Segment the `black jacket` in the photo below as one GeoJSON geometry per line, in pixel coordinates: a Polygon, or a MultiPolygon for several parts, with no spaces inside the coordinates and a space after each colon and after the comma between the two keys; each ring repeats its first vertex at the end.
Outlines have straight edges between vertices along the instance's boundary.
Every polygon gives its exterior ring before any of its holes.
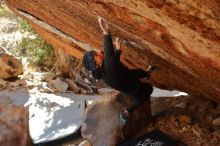
{"type": "Polygon", "coordinates": [[[129,69],[120,62],[120,57],[121,51],[115,50],[113,45],[111,36],[110,34],[108,35],[104,35],[104,62],[101,67],[101,68],[94,72],[93,71],[93,76],[97,79],[103,79],[105,82],[107,84],[113,88],[120,91],[128,93],[133,91],[141,84],[142,84],[139,79],[140,78],[147,77],[149,76],[148,72],[146,72],[141,69],[129,69]]]}

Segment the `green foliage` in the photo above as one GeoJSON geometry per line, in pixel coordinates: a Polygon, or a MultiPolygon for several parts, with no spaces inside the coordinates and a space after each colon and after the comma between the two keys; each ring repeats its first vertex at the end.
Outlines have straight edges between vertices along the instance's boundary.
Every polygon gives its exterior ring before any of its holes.
{"type": "Polygon", "coordinates": [[[33,66],[42,66],[53,67],[53,66],[55,62],[55,53],[54,48],[50,45],[38,34],[34,32],[29,24],[24,20],[20,18],[19,19],[19,27],[21,31],[22,32],[28,35],[24,37],[19,41],[17,42],[17,46],[16,50],[18,55],[27,57],[28,59],[29,64],[33,66]]]}
{"type": "Polygon", "coordinates": [[[31,34],[36,34],[33,30],[31,26],[31,25],[28,24],[28,22],[21,18],[18,18],[19,26],[20,31],[24,33],[27,32],[31,34]]]}
{"type": "Polygon", "coordinates": [[[14,16],[12,12],[5,6],[1,5],[0,8],[0,17],[13,18],[14,16]]]}

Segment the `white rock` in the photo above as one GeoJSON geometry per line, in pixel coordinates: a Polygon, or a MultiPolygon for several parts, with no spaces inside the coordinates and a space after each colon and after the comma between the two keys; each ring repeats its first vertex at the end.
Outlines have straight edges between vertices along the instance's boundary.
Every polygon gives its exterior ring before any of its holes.
{"type": "Polygon", "coordinates": [[[56,80],[49,81],[51,82],[49,83],[56,91],[61,92],[66,92],[68,88],[68,84],[60,79],[61,78],[57,78],[56,80]]]}

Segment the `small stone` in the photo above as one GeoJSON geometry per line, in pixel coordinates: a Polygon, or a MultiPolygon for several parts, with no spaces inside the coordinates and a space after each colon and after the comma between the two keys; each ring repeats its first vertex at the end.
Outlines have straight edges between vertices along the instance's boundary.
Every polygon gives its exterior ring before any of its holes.
{"type": "Polygon", "coordinates": [[[184,109],[187,108],[188,103],[187,102],[184,102],[180,103],[174,106],[176,107],[184,109]]]}
{"type": "Polygon", "coordinates": [[[207,116],[206,119],[208,121],[212,121],[213,119],[213,117],[211,116],[207,116]]]}
{"type": "Polygon", "coordinates": [[[74,81],[70,79],[66,79],[66,81],[69,87],[70,91],[74,92],[75,93],[79,93],[80,92],[80,88],[76,85],[74,81]]]}
{"type": "Polygon", "coordinates": [[[66,92],[68,87],[68,84],[60,79],[61,78],[58,78],[55,80],[50,81],[49,86],[55,89],[56,91],[61,92],[66,92]]]}
{"type": "Polygon", "coordinates": [[[87,94],[87,91],[85,89],[81,88],[81,92],[80,90],[81,94],[87,94]]]}
{"type": "Polygon", "coordinates": [[[26,85],[26,83],[24,79],[18,79],[20,80],[16,80],[15,82],[10,82],[9,84],[14,87],[17,87],[21,85],[26,85]]]}
{"type": "Polygon", "coordinates": [[[84,78],[84,82],[89,83],[87,84],[91,84],[91,82],[86,78],[84,78]]]}
{"type": "Polygon", "coordinates": [[[46,81],[53,80],[53,79],[56,75],[54,74],[56,73],[49,72],[42,74],[42,76],[40,78],[41,81],[46,81]]]}
{"type": "Polygon", "coordinates": [[[21,61],[17,59],[13,56],[10,55],[6,53],[0,53],[0,78],[3,79],[8,79],[13,77],[17,77],[17,76],[22,74],[23,72],[23,67],[21,61]]]}
{"type": "Polygon", "coordinates": [[[220,117],[217,118],[213,120],[213,125],[216,126],[220,126],[220,117]]]}
{"type": "Polygon", "coordinates": [[[190,129],[192,127],[189,125],[187,125],[187,129],[190,129]]]}
{"type": "Polygon", "coordinates": [[[214,131],[213,134],[215,136],[219,139],[220,139],[220,130],[216,130],[218,131],[214,131]]]}
{"type": "Polygon", "coordinates": [[[180,123],[187,123],[187,124],[191,123],[191,118],[190,117],[185,115],[181,115],[180,117],[179,115],[179,119],[180,123]]]}
{"type": "Polygon", "coordinates": [[[6,86],[7,83],[8,82],[0,78],[0,85],[2,86],[6,86]]]}
{"type": "Polygon", "coordinates": [[[177,128],[179,125],[179,124],[176,120],[175,125],[177,128]]]}
{"type": "Polygon", "coordinates": [[[12,102],[10,97],[7,95],[3,93],[0,93],[0,105],[7,105],[11,103],[12,102]]]}
{"type": "Polygon", "coordinates": [[[184,133],[184,131],[180,129],[179,131],[180,133],[184,133]]]}
{"type": "Polygon", "coordinates": [[[188,129],[185,127],[186,126],[182,127],[182,131],[186,131],[188,129]]]}
{"type": "Polygon", "coordinates": [[[82,142],[77,146],[93,146],[86,140],[82,142]]]}
{"type": "Polygon", "coordinates": [[[200,129],[202,128],[199,128],[196,124],[196,126],[192,128],[192,132],[198,137],[200,137],[205,133],[200,129]]]}
{"type": "Polygon", "coordinates": [[[202,144],[200,142],[196,142],[197,146],[198,145],[202,144]]]}

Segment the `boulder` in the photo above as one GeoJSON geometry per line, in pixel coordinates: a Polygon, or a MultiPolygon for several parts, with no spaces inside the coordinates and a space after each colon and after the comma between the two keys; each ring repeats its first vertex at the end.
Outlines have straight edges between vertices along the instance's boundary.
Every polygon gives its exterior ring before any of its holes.
{"type": "Polygon", "coordinates": [[[3,93],[0,93],[0,105],[7,105],[11,103],[12,102],[10,97],[7,95],[3,93]]]}
{"type": "Polygon", "coordinates": [[[32,145],[32,141],[29,134],[28,117],[28,113],[24,107],[20,106],[12,106],[0,105],[0,132],[0,145],[3,146],[30,146],[32,145]]]}
{"type": "Polygon", "coordinates": [[[68,85],[68,87],[70,90],[71,91],[75,93],[79,93],[80,91],[80,89],[73,80],[69,79],[66,79],[66,81],[68,85]]]}
{"type": "Polygon", "coordinates": [[[68,84],[60,79],[61,78],[57,78],[54,80],[49,81],[49,83],[48,83],[50,88],[56,90],[54,91],[62,92],[66,92],[68,88],[68,84]]]}
{"type": "Polygon", "coordinates": [[[84,51],[93,49],[98,50],[102,50],[102,34],[97,21],[97,15],[101,16],[111,24],[111,35],[118,36],[123,40],[121,60],[126,65],[131,68],[139,68],[146,69],[151,63],[159,69],[152,74],[150,81],[153,85],[162,89],[183,91],[191,95],[208,97],[220,103],[220,23],[220,0],[214,0],[207,1],[201,0],[180,0],[113,0],[59,0],[55,1],[41,0],[5,0],[6,4],[18,15],[27,20],[37,32],[43,36],[46,40],[56,48],[61,48],[68,54],[81,59],[84,51]]]}
{"type": "Polygon", "coordinates": [[[120,114],[123,110],[128,108],[131,104],[131,102],[130,98],[120,93],[118,94],[114,94],[110,96],[104,97],[100,99],[91,105],[87,108],[84,114],[81,132],[84,138],[88,139],[89,142],[94,146],[114,146],[120,142],[126,139],[130,138],[135,135],[140,128],[142,128],[147,125],[149,121],[151,118],[149,102],[147,102],[140,107],[132,113],[129,117],[125,126],[123,128],[120,118],[120,114]]]}
{"type": "Polygon", "coordinates": [[[0,78],[3,79],[8,79],[13,77],[17,77],[17,76],[22,74],[23,72],[23,67],[21,61],[20,61],[14,57],[8,54],[4,53],[0,53],[0,78]]]}

